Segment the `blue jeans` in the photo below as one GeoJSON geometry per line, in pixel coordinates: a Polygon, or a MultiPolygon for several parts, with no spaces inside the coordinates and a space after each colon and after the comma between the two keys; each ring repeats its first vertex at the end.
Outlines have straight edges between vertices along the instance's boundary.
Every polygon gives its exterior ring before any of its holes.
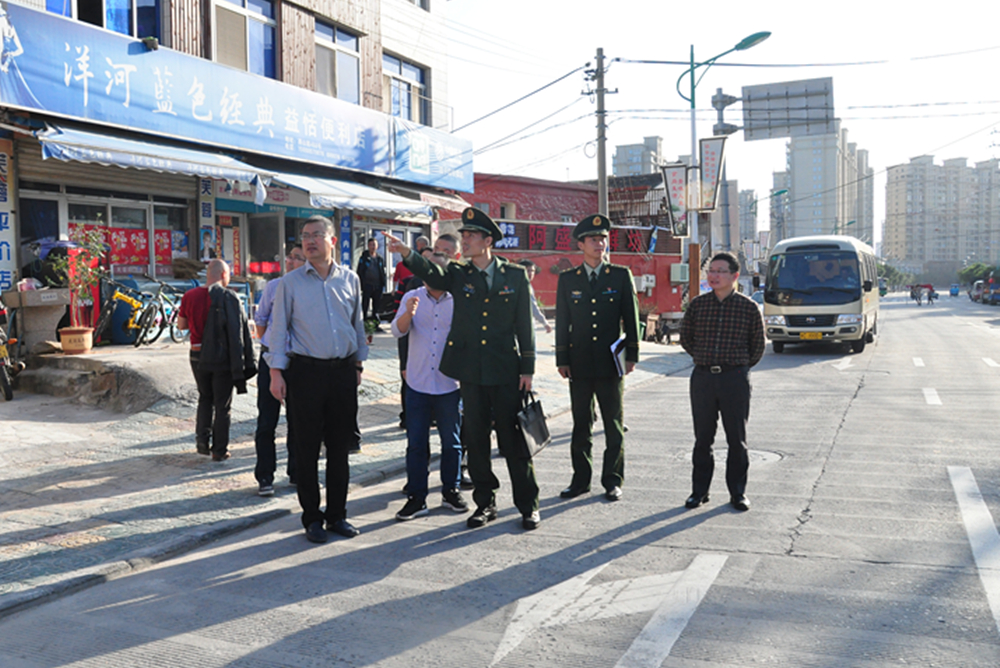
{"type": "Polygon", "coordinates": [[[428,492],[428,469],[430,458],[429,438],[431,421],[436,420],[442,448],[440,471],[443,490],[458,489],[460,485],[460,466],[462,450],[460,436],[459,390],[441,395],[426,394],[407,387],[405,396],[407,419],[407,438],[408,442],[406,456],[408,494],[414,498],[425,499],[428,492]]]}

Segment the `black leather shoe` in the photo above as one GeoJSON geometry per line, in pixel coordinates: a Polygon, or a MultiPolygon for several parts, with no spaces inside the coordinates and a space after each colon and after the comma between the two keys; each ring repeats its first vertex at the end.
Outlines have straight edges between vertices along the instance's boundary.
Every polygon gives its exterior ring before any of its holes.
{"type": "Polygon", "coordinates": [[[328,521],[326,527],[327,531],[333,532],[345,538],[352,538],[359,535],[360,531],[345,519],[341,519],[333,522],[328,521]]]}
{"type": "Polygon", "coordinates": [[[560,497],[566,499],[571,499],[590,492],[590,487],[574,487],[572,485],[560,492],[560,497]]]}
{"type": "Polygon", "coordinates": [[[742,511],[748,511],[750,508],[750,503],[748,498],[744,495],[731,497],[730,505],[737,510],[742,511]]]}
{"type": "Polygon", "coordinates": [[[529,515],[524,515],[522,518],[522,527],[526,530],[532,530],[537,529],[541,522],[540,512],[534,511],[529,515]]]}
{"type": "Polygon", "coordinates": [[[328,537],[326,532],[323,528],[322,522],[317,521],[312,523],[305,529],[306,536],[309,541],[315,543],[323,543],[327,542],[328,537]]]}
{"type": "Polygon", "coordinates": [[[617,501],[621,499],[623,494],[622,489],[618,486],[614,486],[606,491],[605,498],[609,501],[617,501]]]}
{"type": "Polygon", "coordinates": [[[698,507],[703,504],[707,503],[709,500],[709,496],[706,492],[706,495],[700,496],[693,494],[685,501],[685,507],[689,509],[693,509],[698,507]]]}
{"type": "Polygon", "coordinates": [[[491,505],[486,507],[478,507],[473,514],[467,521],[468,528],[479,528],[496,519],[497,517],[497,511],[495,506],[491,505]]]}

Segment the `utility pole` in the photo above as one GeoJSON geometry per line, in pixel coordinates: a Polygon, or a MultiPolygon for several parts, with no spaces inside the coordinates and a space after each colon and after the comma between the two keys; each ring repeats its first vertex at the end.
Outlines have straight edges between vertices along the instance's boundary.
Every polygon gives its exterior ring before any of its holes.
{"type": "Polygon", "coordinates": [[[606,122],[605,99],[604,66],[604,59],[603,48],[598,48],[596,54],[596,62],[597,140],[598,184],[598,213],[608,216],[608,185],[606,161],[606,122]]]}

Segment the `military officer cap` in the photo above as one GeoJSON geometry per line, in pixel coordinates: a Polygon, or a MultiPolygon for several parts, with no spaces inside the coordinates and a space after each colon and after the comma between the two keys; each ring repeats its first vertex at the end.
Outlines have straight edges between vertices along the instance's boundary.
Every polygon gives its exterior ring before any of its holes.
{"type": "Polygon", "coordinates": [[[494,244],[502,240],[504,235],[497,224],[485,213],[474,207],[468,207],[463,211],[462,218],[463,223],[458,232],[471,231],[480,232],[493,237],[494,244]]]}
{"type": "Polygon", "coordinates": [[[595,214],[585,218],[577,224],[573,231],[573,237],[578,240],[582,240],[585,236],[602,235],[609,235],[611,228],[611,222],[609,218],[600,214],[595,214]]]}

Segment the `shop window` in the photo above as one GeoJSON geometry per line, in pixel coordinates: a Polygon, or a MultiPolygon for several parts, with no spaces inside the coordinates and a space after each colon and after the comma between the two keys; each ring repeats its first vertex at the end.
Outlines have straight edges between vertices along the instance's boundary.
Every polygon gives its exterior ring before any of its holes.
{"type": "Polygon", "coordinates": [[[215,31],[215,61],[270,78],[276,78],[276,26],[274,3],[269,0],[217,0],[214,5],[215,31]]]}
{"type": "Polygon", "coordinates": [[[500,203],[499,218],[502,219],[516,219],[516,205],[513,203],[500,203]]]}
{"type": "Polygon", "coordinates": [[[360,61],[358,36],[339,28],[321,23],[317,21],[315,34],[316,50],[316,86],[318,92],[355,104],[360,104],[360,61]]]}
{"type": "Polygon", "coordinates": [[[71,18],[122,34],[138,38],[149,37],[161,38],[161,11],[160,0],[75,0],[46,0],[46,8],[48,12],[71,18]]]}
{"type": "Polygon", "coordinates": [[[384,77],[383,110],[391,115],[427,125],[429,121],[427,110],[426,85],[426,71],[420,67],[389,54],[383,54],[383,73],[384,77]]]}
{"type": "Polygon", "coordinates": [[[153,209],[154,231],[154,261],[156,265],[156,274],[161,275],[172,275],[172,259],[190,257],[187,218],[187,208],[155,205],[153,209]]]}
{"type": "Polygon", "coordinates": [[[490,215],[490,207],[488,203],[474,203],[472,207],[481,211],[487,215],[490,215]]]}

